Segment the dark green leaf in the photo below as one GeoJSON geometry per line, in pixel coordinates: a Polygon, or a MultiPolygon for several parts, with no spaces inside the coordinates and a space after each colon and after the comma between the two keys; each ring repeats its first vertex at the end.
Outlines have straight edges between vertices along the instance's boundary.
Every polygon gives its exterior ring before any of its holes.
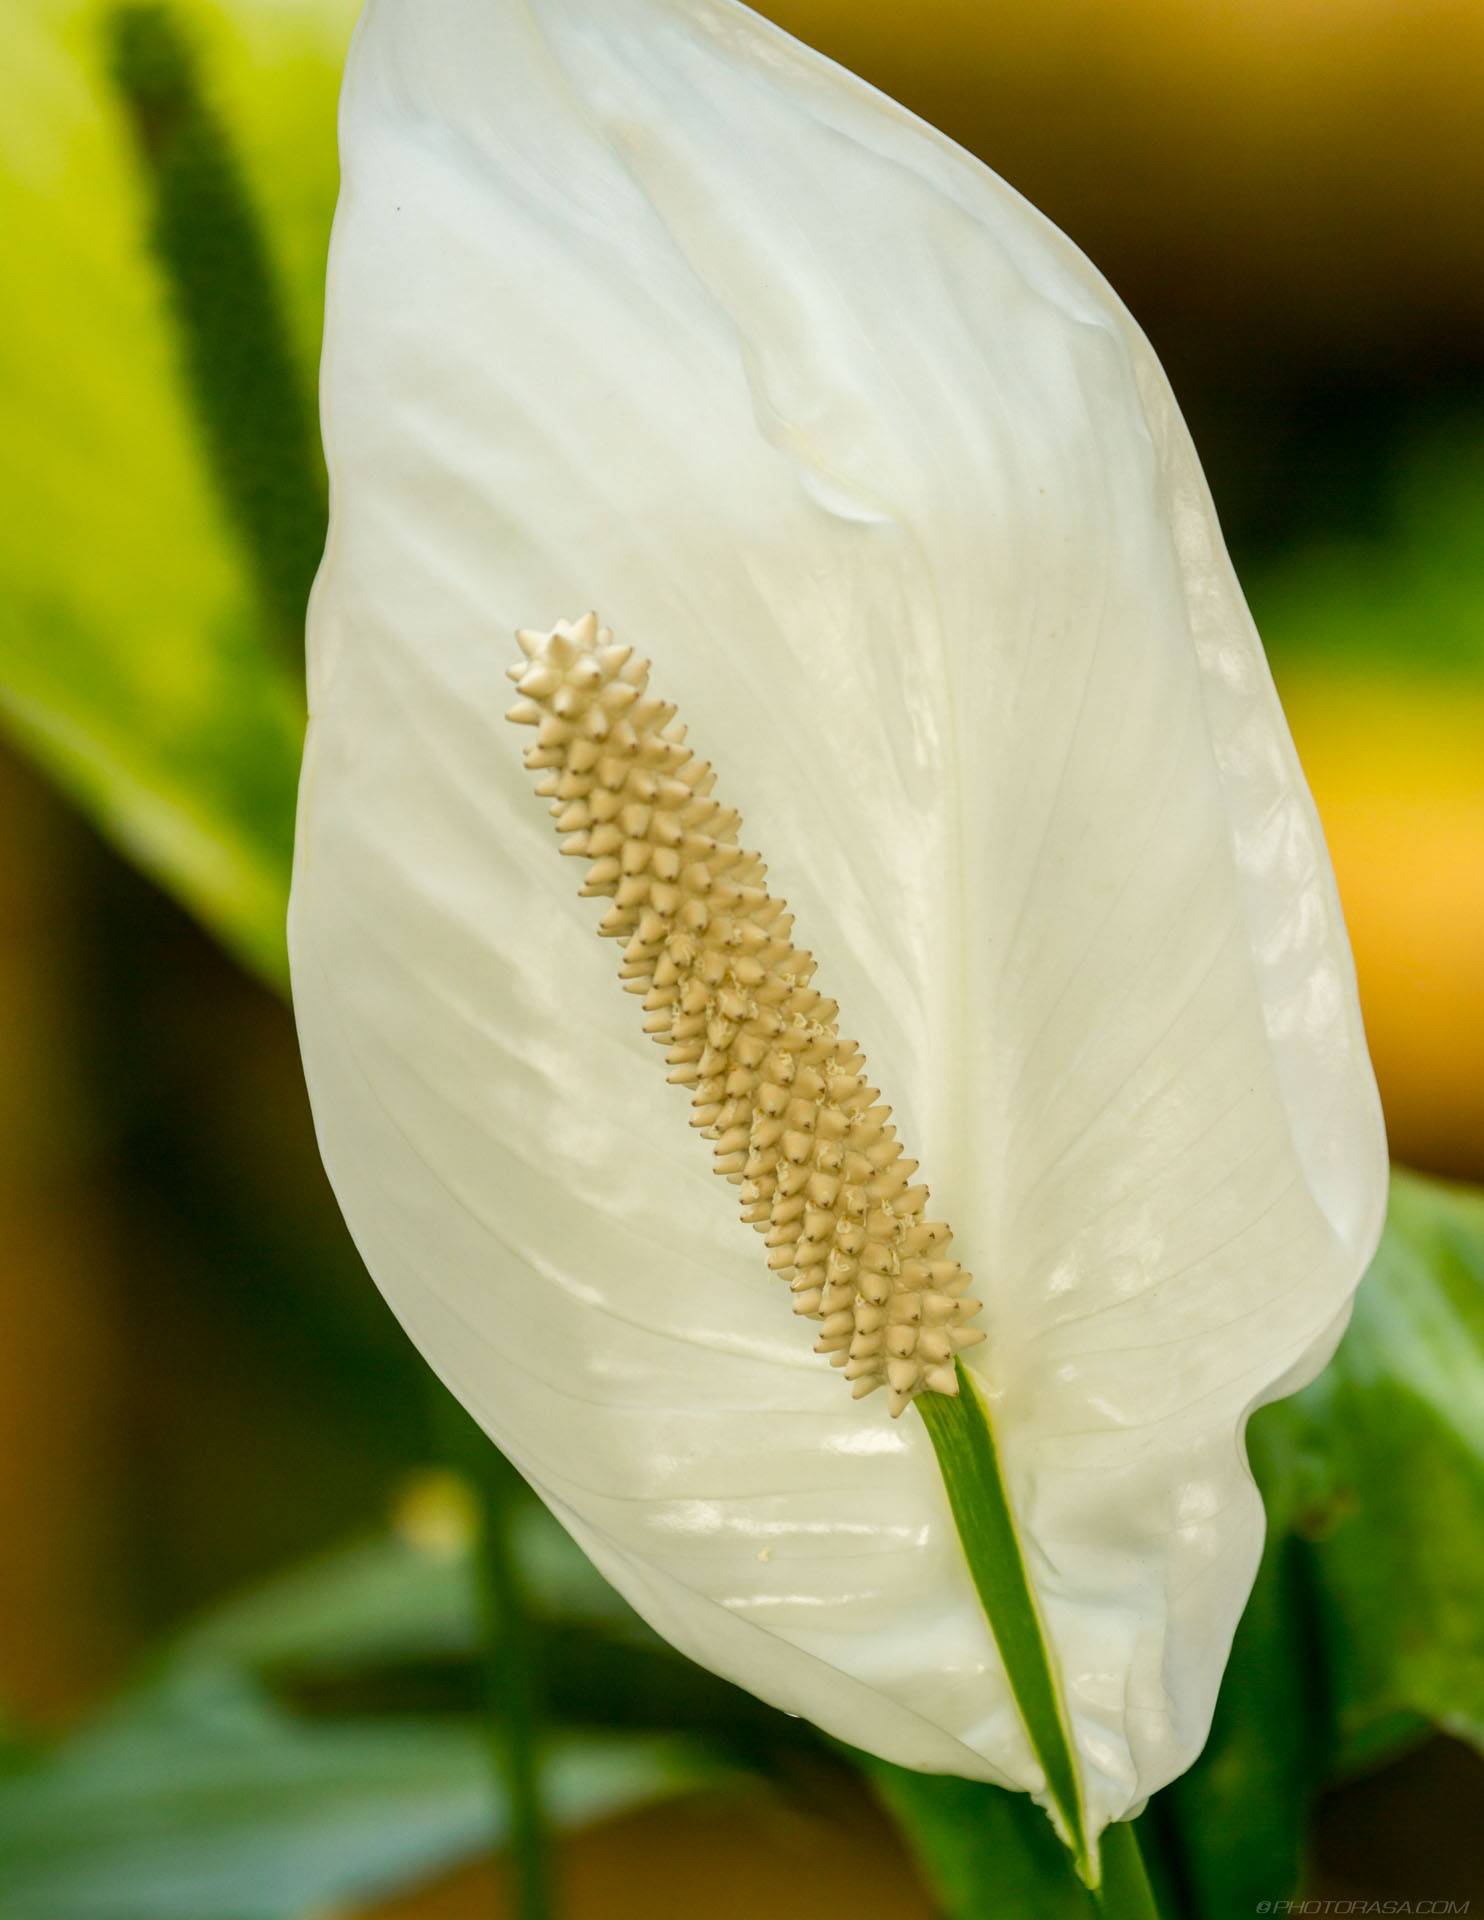
{"type": "Polygon", "coordinates": [[[1073,1875],[1070,1859],[1043,1812],[1023,1794],[946,1776],[918,1774],[857,1754],[877,1792],[907,1838],[923,1876],[942,1905],[945,1920],[1094,1920],[1093,1901],[1073,1875]]]}
{"type": "Polygon", "coordinates": [[[1238,1920],[1259,1900],[1292,1896],[1302,1883],[1304,1838],[1314,1794],[1326,1783],[1393,1758],[1435,1727],[1484,1746],[1484,1641],[1479,1603],[1484,1587],[1484,1197],[1398,1172],[1394,1177],[1386,1235],[1357,1296],[1352,1323],[1331,1366],[1300,1395],[1259,1411],[1251,1423],[1248,1449],[1269,1510],[1269,1542],[1256,1588],[1237,1635],[1207,1748],[1195,1766],[1155,1806],[1192,1910],[1204,1920],[1238,1920]]]}
{"type": "Polygon", "coordinates": [[[1151,1815],[1165,1838],[1188,1903],[1203,1920],[1255,1914],[1260,1900],[1290,1896],[1299,1886],[1311,1798],[1320,1782],[1326,1737],[1303,1567],[1296,1541],[1277,1531],[1271,1535],[1252,1596],[1238,1628],[1207,1746],[1195,1766],[1156,1800],[1151,1815]]]}
{"type": "Polygon", "coordinates": [[[1292,1479],[1290,1526],[1309,1545],[1335,1737],[1334,1766],[1340,1772],[1371,1764],[1414,1736],[1419,1719],[1484,1748],[1484,1287],[1484,1196],[1399,1173],[1394,1177],[1386,1235],[1357,1299],[1354,1319],[1333,1364],[1305,1393],[1260,1417],[1283,1435],[1292,1479]]]}

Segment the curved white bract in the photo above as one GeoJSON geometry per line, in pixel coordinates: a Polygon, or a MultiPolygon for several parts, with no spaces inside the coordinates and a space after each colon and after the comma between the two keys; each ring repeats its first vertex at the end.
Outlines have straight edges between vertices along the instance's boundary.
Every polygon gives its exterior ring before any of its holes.
{"type": "Polygon", "coordinates": [[[1000,180],[894,105],[725,0],[372,0],[349,64],[323,383],[334,524],[311,618],[311,711],[291,933],[296,1003],[325,1162],[367,1263],[417,1343],[619,1588],[686,1653],[837,1734],[904,1764],[1040,1788],[966,1571],[921,1421],[851,1397],[770,1273],[638,1019],[505,723],[514,632],[592,609],[647,659],[789,906],[986,1303],[969,1363],[984,1384],[1067,1695],[1095,1828],[1171,1778],[1200,1747],[1263,1527],[1240,1436],[1249,1409],[1310,1375],[1330,1352],[1380,1225],[1385,1153],[1343,929],[1318,827],[1183,426],[1147,345],[1089,264],[1000,180]]]}

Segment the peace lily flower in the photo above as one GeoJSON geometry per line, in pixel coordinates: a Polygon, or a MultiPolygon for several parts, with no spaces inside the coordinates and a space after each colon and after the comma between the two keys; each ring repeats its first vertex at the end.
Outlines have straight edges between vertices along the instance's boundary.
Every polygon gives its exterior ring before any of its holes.
{"type": "Polygon", "coordinates": [[[325,1162],[368,1265],[416,1342],[612,1582],[684,1653],[889,1760],[1056,1796],[1005,1676],[927,1433],[960,1381],[988,1413],[1073,1752],[1086,1831],[1129,1814],[1198,1753],[1262,1540],[1262,1510],[1242,1452],[1247,1413],[1308,1379],[1332,1352],[1381,1224],[1386,1156],[1342,922],[1317,823],[1188,438],[1149,346],[1087,261],[1000,180],[903,110],[727,0],[372,0],[349,61],[323,381],[334,525],[311,616],[311,705],[291,928],[296,1005],[325,1162]]]}

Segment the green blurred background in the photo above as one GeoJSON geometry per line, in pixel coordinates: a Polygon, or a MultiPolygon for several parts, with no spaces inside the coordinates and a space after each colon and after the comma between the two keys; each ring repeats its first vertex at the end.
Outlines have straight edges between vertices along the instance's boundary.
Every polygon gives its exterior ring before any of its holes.
{"type": "MultiPolygon", "coordinates": [[[[0,199],[7,267],[0,335],[0,1117],[0,1702],[21,1737],[76,1724],[163,1633],[226,1593],[362,1528],[457,1525],[418,1363],[363,1274],[319,1172],[280,977],[277,919],[299,717],[294,612],[319,480],[309,421],[324,255],[335,194],[334,101],[354,7],[337,0],[184,6],[215,120],[265,225],[267,283],[282,294],[279,385],[299,383],[306,443],[281,462],[251,440],[261,366],[193,368],[160,258],[171,246],[149,188],[149,111],[131,123],[111,75],[104,12],[69,0],[13,0],[0,21],[0,199]],[[273,578],[248,563],[255,514],[296,526],[273,578]],[[240,383],[220,420],[193,404],[193,378],[240,383]],[[252,496],[265,462],[298,497],[252,496]]],[[[1453,1177],[1484,1180],[1484,8],[1403,0],[1044,0],[986,7],[969,0],[777,0],[773,17],[914,107],[987,160],[1088,251],[1152,337],[1190,420],[1331,840],[1396,1158],[1453,1177]]],[[[930,1901],[882,1819],[843,1793],[814,1806],[706,1794],[596,1824],[567,1845],[573,1914],[926,1914],[930,1901]]],[[[1316,1886],[1393,1897],[1482,1894],[1483,1767],[1460,1747],[1436,1742],[1331,1796],[1318,1818],[1316,1886]]],[[[380,1911],[450,1916],[491,1910],[484,1867],[380,1911]]]]}

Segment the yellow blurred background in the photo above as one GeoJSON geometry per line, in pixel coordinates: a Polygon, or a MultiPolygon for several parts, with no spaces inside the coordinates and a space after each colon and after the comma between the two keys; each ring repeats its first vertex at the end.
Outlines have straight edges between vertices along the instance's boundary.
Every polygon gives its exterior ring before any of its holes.
{"type": "MultiPolygon", "coordinates": [[[[1200,445],[1330,839],[1395,1156],[1423,1169],[1484,1180],[1484,59],[1484,6],[1410,0],[917,0],[776,0],[771,15],[969,145],[1072,235],[1107,274],[1160,350],[1200,445]]],[[[374,1517],[423,1441],[400,1339],[360,1276],[317,1171],[287,1014],[59,800],[24,754],[6,748],[0,767],[0,1537],[11,1544],[0,1594],[0,1701],[25,1726],[67,1725],[160,1629],[221,1591],[374,1517]],[[322,1290],[306,1314],[284,1276],[309,1261],[322,1290]]],[[[786,1814],[761,1802],[751,1816],[706,1807],[645,1813],[572,1843],[572,1914],[666,1916],[927,1914],[898,1844],[858,1808],[786,1814]],[[644,1898],[620,1895],[634,1848],[663,1864],[644,1898]]],[[[220,14],[198,9],[215,84],[261,186],[309,353],[329,201],[334,69],[349,10],[253,1],[220,14]],[[259,81],[284,75],[275,122],[259,81]]],[[[0,154],[26,180],[89,186],[114,169],[113,225],[90,249],[143,262],[130,152],[102,78],[88,8],[35,0],[50,39],[0,154]]],[[[151,537],[157,592],[170,593],[172,531],[134,524],[117,475],[93,461],[96,525],[129,524],[126,564],[151,537]]],[[[145,265],[135,264],[119,366],[166,359],[145,265]]],[[[478,1872],[384,1912],[412,1919],[492,1910],[478,1872]]],[[[48,468],[7,482],[42,541],[48,468]]],[[[44,390],[71,377],[37,363],[26,375],[44,390]]],[[[1332,1890],[1349,1885],[1338,1840],[1332,1890]]],[[[80,446],[107,402],[94,395],[80,446]]],[[[181,513],[202,511],[181,478],[181,513]]]]}

